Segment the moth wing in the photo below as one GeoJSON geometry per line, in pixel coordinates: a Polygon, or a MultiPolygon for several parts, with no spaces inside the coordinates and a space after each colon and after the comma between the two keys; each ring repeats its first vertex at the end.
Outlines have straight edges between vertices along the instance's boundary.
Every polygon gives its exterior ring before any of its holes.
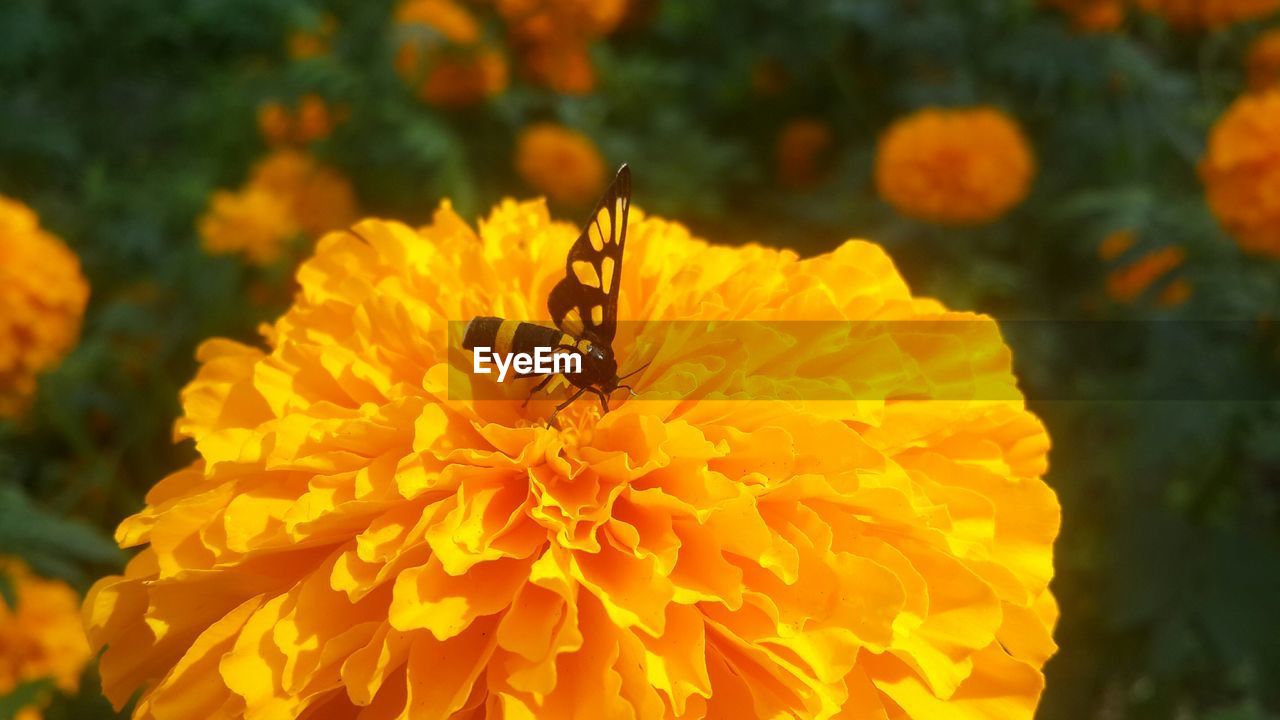
{"type": "Polygon", "coordinates": [[[591,336],[611,344],[617,329],[617,312],[631,191],[631,179],[629,167],[623,164],[598,203],[592,215],[569,250],[566,260],[566,276],[553,287],[548,299],[548,309],[555,325],[563,332],[575,337],[591,336]]]}

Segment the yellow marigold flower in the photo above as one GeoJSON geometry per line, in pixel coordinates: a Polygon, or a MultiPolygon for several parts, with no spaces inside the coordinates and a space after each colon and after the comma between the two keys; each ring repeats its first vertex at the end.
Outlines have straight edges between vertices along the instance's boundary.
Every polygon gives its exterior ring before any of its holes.
{"type": "Polygon", "coordinates": [[[41,228],[34,212],[22,203],[0,195],[0,416],[16,416],[24,412],[35,392],[38,374],[55,366],[77,341],[89,292],[77,258],[58,238],[41,228]]]}
{"type": "Polygon", "coordinates": [[[1034,157],[1027,140],[1014,120],[998,110],[985,108],[955,110],[925,109],[895,122],[880,140],[876,161],[876,181],[880,196],[905,214],[934,222],[954,224],[982,223],[996,219],[1024,199],[1029,190],[1035,167],[1034,157]]]}
{"type": "Polygon", "coordinates": [[[818,182],[824,173],[827,157],[833,143],[831,127],[821,120],[802,118],[789,122],[779,134],[775,151],[776,170],[779,183],[787,187],[796,188],[810,187],[818,182]]]}
{"type": "Polygon", "coordinates": [[[1263,34],[1252,44],[1248,56],[1248,76],[1250,88],[1255,91],[1263,91],[1280,87],[1280,29],[1275,29],[1263,34]]]}
{"type": "Polygon", "coordinates": [[[263,138],[271,145],[294,144],[306,144],[329,136],[337,124],[345,120],[345,110],[332,110],[324,99],[314,94],[307,94],[300,99],[294,113],[277,100],[263,104],[258,111],[258,125],[263,138]]]}
{"type": "Polygon", "coordinates": [[[556,201],[576,205],[584,205],[594,200],[603,187],[605,179],[604,159],[591,140],[581,133],[552,123],[540,123],[524,128],[517,141],[515,165],[520,176],[533,187],[556,201]]]}
{"type": "Polygon", "coordinates": [[[482,41],[480,24],[467,9],[453,0],[410,0],[397,7],[396,23],[411,30],[414,25],[429,28],[434,34],[423,35],[410,32],[400,45],[395,60],[397,70],[407,81],[416,85],[419,96],[426,102],[443,107],[462,107],[475,104],[502,92],[508,84],[507,62],[502,53],[482,41]]]}
{"type": "Polygon", "coordinates": [[[1046,4],[1068,14],[1076,27],[1085,32],[1103,32],[1115,30],[1123,24],[1126,14],[1126,0],[1045,0],[1046,4]]]}
{"type": "MultiPolygon", "coordinates": [[[[81,672],[91,656],[79,612],[80,600],[76,593],[64,582],[37,577],[19,560],[12,558],[0,558],[0,573],[6,575],[14,588],[17,602],[12,609],[0,599],[0,697],[4,697],[24,683],[47,679],[64,692],[73,693],[78,689],[81,672]]],[[[37,720],[41,716],[38,708],[31,707],[23,710],[17,718],[37,720]]]]}
{"type": "Polygon", "coordinates": [[[300,232],[313,236],[350,225],[357,216],[354,192],[347,180],[331,169],[319,165],[312,156],[295,150],[284,149],[272,153],[255,168],[250,180],[244,188],[236,192],[220,191],[214,194],[209,211],[199,220],[199,229],[206,250],[213,254],[242,253],[255,264],[270,264],[280,258],[287,243],[300,232]]]}
{"type": "Polygon", "coordinates": [[[1165,18],[1169,23],[1188,28],[1202,28],[1213,29],[1238,22],[1260,19],[1280,10],[1280,0],[1138,0],[1138,5],[1144,9],[1165,18]]]}
{"type": "MultiPolygon", "coordinates": [[[[972,382],[1005,399],[962,401],[910,399],[799,403],[768,401],[624,401],[605,416],[586,402],[563,413],[564,430],[542,423],[554,400],[498,402],[449,399],[449,320],[496,312],[514,318],[540,318],[577,228],[550,220],[544,204],[506,201],[474,230],[445,204],[421,230],[374,219],[325,238],[300,270],[295,305],[266,332],[266,349],[215,339],[199,349],[202,369],[185,391],[177,434],[194,440],[199,461],[161,481],[116,533],[121,546],[142,548],[122,575],[99,580],[86,600],[85,616],[108,696],[119,706],[141,689],[134,718],[202,717],[633,718],[1033,718],[1057,613],[1048,585],[1060,508],[1043,480],[1049,438],[1018,392],[996,323],[912,295],[883,250],[854,240],[828,255],[802,261],[789,251],[709,246],[675,223],[632,213],[620,315],[634,320],[727,319],[960,321],[956,344],[931,343],[909,327],[859,358],[858,377],[892,386],[905,367],[921,368],[930,383],[972,382]]],[[[676,385],[693,374],[729,383],[754,350],[736,343],[689,363],[681,353],[659,354],[642,376],[641,389],[676,385]]],[[[617,342],[621,358],[634,357],[636,330],[624,329],[617,342]]]]}
{"type": "Polygon", "coordinates": [[[1245,251],[1280,257],[1280,88],[1238,99],[1212,129],[1207,152],[1201,163],[1200,174],[1205,185],[1209,204],[1219,220],[1245,251]]]}

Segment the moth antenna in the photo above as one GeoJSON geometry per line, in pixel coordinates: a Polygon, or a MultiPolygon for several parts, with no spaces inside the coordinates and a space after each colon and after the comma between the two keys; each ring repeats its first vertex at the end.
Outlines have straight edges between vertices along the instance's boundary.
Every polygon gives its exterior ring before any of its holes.
{"type": "Polygon", "coordinates": [[[645,369],[650,365],[652,361],[649,361],[644,364],[635,370],[622,376],[618,378],[620,381],[633,376],[639,373],[645,369]]]}

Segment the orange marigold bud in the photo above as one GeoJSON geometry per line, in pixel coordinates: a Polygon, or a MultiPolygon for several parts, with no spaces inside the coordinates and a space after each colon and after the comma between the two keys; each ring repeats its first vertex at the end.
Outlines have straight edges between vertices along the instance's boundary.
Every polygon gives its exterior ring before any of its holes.
{"type": "Polygon", "coordinates": [[[1169,23],[1186,28],[1196,28],[1213,29],[1234,23],[1253,20],[1268,16],[1280,9],[1280,0],[1137,0],[1139,6],[1166,19],[1169,23]]]}
{"type": "Polygon", "coordinates": [[[1245,251],[1280,257],[1280,88],[1239,98],[1216,124],[1210,135],[1207,152],[1200,165],[1200,173],[1205,186],[1209,205],[1224,227],[1245,251]]]}
{"type": "Polygon", "coordinates": [[[1247,63],[1249,87],[1254,91],[1280,88],[1280,29],[1275,29],[1263,34],[1255,40],[1249,51],[1247,63]]]}
{"type": "Polygon", "coordinates": [[[1153,250],[1128,266],[1113,271],[1107,279],[1107,288],[1109,296],[1118,302],[1127,303],[1132,302],[1156,282],[1184,262],[1186,254],[1182,248],[1170,246],[1153,250]]]}
{"type": "Polygon", "coordinates": [[[22,203],[0,195],[0,416],[17,416],[25,411],[36,389],[37,376],[58,364],[78,339],[89,290],[81,271],[79,260],[60,239],[41,228],[34,212],[22,203]]]}
{"type": "Polygon", "coordinates": [[[956,224],[982,223],[996,219],[1024,199],[1029,190],[1035,167],[1030,145],[1014,120],[996,109],[978,108],[953,110],[926,109],[899,120],[881,137],[876,158],[876,183],[881,197],[905,214],[933,222],[956,224]]]}
{"type": "Polygon", "coordinates": [[[567,39],[562,41],[550,40],[526,44],[523,52],[524,68],[531,80],[556,92],[564,94],[580,95],[592,92],[596,83],[596,75],[586,41],[567,39]]]}
{"type": "Polygon", "coordinates": [[[288,37],[288,50],[290,57],[300,61],[328,54],[337,26],[335,18],[327,14],[322,17],[318,27],[296,31],[288,37]]]}
{"type": "Polygon", "coordinates": [[[1126,14],[1125,0],[1043,0],[1046,4],[1068,14],[1077,28],[1086,32],[1102,32],[1115,30],[1124,22],[1126,14]]]}
{"type": "Polygon", "coordinates": [[[1098,249],[1098,257],[1105,261],[1111,261],[1116,259],[1135,245],[1137,238],[1135,233],[1130,230],[1118,230],[1105,237],[1098,249]]]}
{"type": "Polygon", "coordinates": [[[279,101],[271,101],[263,104],[258,110],[258,124],[261,135],[270,145],[295,144],[305,144],[328,137],[338,123],[345,119],[345,111],[331,109],[324,99],[315,94],[307,94],[300,99],[295,112],[291,112],[279,101]]]}
{"type": "Polygon", "coordinates": [[[778,136],[775,151],[776,170],[779,183],[790,188],[803,188],[810,187],[819,181],[824,173],[827,157],[833,143],[833,135],[829,124],[820,120],[803,118],[794,120],[787,124],[778,136]]]}
{"type": "Polygon", "coordinates": [[[603,187],[605,178],[605,161],[593,142],[583,134],[552,123],[539,123],[524,129],[518,138],[515,165],[520,176],[533,187],[556,201],[574,205],[584,205],[594,200],[603,187]]]}

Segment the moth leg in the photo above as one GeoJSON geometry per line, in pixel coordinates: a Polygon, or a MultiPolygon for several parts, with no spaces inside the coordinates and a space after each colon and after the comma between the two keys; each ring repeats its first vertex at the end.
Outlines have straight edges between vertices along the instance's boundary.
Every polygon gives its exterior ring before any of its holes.
{"type": "Polygon", "coordinates": [[[617,385],[613,390],[615,391],[620,389],[624,389],[628,391],[630,397],[639,397],[638,393],[635,392],[633,387],[629,385],[617,385]]]}
{"type": "Polygon", "coordinates": [[[594,387],[590,387],[585,389],[587,389],[596,394],[600,401],[602,409],[602,414],[607,414],[610,410],[606,393],[599,389],[594,387]]]}
{"type": "Polygon", "coordinates": [[[553,373],[544,378],[533,388],[526,399],[522,404],[521,408],[525,408],[536,394],[547,386],[555,376],[553,373]]]}
{"type": "Polygon", "coordinates": [[[559,412],[569,406],[581,396],[589,388],[581,388],[569,398],[559,405],[553,412],[547,421],[548,426],[553,426],[557,417],[559,412]]]}

